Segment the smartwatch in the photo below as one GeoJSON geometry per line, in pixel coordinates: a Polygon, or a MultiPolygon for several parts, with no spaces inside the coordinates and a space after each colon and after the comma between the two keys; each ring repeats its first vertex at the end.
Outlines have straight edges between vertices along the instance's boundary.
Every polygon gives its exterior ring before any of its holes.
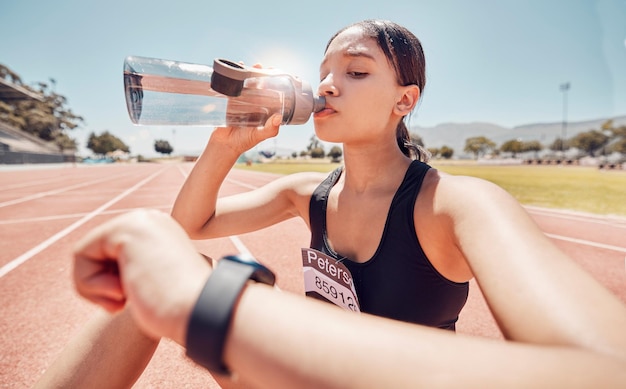
{"type": "Polygon", "coordinates": [[[234,308],[246,283],[251,280],[273,286],[275,282],[275,275],[267,268],[250,256],[238,255],[221,257],[206,283],[194,307],[187,327],[186,344],[186,355],[212,372],[228,376],[230,372],[223,362],[223,351],[230,324],[232,319],[234,308]]]}

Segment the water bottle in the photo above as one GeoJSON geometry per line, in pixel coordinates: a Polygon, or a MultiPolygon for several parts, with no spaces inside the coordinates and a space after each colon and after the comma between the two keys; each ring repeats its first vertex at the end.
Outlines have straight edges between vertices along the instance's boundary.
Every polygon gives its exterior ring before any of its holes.
{"type": "Polygon", "coordinates": [[[310,84],[294,76],[273,69],[259,69],[245,66],[223,59],[215,59],[213,66],[134,56],[128,56],[124,63],[124,84],[127,109],[132,122],[139,125],[223,126],[256,127],[263,126],[269,117],[275,114],[282,115],[282,124],[302,124],[308,121],[312,113],[322,110],[325,104],[325,98],[313,94],[310,84]]]}

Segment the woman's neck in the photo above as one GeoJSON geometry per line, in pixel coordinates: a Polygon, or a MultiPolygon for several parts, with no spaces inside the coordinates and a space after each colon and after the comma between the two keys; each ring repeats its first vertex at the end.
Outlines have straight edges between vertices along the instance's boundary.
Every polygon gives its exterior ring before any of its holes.
{"type": "Polygon", "coordinates": [[[379,145],[372,145],[369,147],[352,147],[344,145],[344,171],[342,178],[344,188],[358,193],[362,193],[372,190],[380,190],[395,189],[404,176],[408,167],[412,160],[404,155],[398,147],[386,147],[379,145]]]}

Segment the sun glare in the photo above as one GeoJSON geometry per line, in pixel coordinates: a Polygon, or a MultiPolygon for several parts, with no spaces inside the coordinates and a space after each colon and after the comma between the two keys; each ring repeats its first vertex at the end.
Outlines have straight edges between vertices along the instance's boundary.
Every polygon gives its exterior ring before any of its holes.
{"type": "Polygon", "coordinates": [[[257,62],[261,64],[264,67],[278,69],[292,75],[305,79],[309,82],[315,81],[306,79],[306,77],[314,72],[315,67],[303,60],[296,52],[282,48],[272,48],[267,50],[257,58],[257,62]]]}

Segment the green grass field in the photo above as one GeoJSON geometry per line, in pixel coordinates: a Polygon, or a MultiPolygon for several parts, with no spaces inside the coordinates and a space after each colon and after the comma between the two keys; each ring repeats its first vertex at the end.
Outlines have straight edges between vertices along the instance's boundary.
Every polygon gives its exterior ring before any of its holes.
{"type": "MultiPolygon", "coordinates": [[[[572,210],[603,215],[615,215],[626,216],[626,171],[612,170],[601,170],[591,167],[567,166],[496,166],[468,163],[448,164],[434,161],[430,164],[441,171],[451,174],[473,176],[493,182],[506,190],[523,204],[552,208],[572,210]]],[[[290,162],[259,163],[248,166],[242,164],[235,167],[239,168],[281,174],[288,174],[301,171],[329,172],[339,165],[326,162],[310,162],[302,163],[290,162]]]]}

